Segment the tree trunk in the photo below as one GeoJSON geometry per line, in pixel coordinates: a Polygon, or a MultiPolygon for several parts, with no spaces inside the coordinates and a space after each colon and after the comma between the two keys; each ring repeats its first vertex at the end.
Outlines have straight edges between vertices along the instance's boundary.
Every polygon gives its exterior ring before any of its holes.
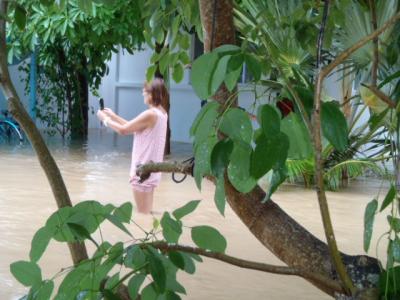
{"type": "MultiPolygon", "coordinates": [[[[326,244],[315,237],[288,215],[276,204],[271,200],[266,203],[260,203],[266,194],[258,187],[248,194],[240,193],[225,179],[225,188],[227,201],[238,216],[260,242],[268,249],[289,266],[315,272],[339,282],[330,257],[329,250],[326,244]]],[[[232,2],[228,0],[211,1],[207,0],[200,0],[200,11],[204,32],[204,49],[206,53],[222,44],[235,44],[235,31],[233,23],[233,11],[232,2]],[[216,14],[213,19],[213,13],[216,14]]],[[[348,272],[354,283],[361,288],[367,288],[375,286],[377,277],[380,271],[376,259],[365,256],[350,256],[343,254],[342,256],[348,272]],[[371,278],[376,279],[371,283],[371,278]]],[[[223,85],[213,97],[217,101],[224,104],[231,94],[223,85]]],[[[333,296],[335,292],[319,283],[311,282],[328,294],[333,296]]]]}
{"type": "Polygon", "coordinates": [[[87,62],[86,57],[83,56],[81,59],[80,64],[76,73],[76,83],[77,95],[75,96],[75,100],[73,104],[73,117],[72,115],[73,124],[71,124],[71,138],[86,138],[88,133],[88,102],[89,94],[87,74],[87,62]]]}
{"type": "MultiPolygon", "coordinates": [[[[12,82],[8,71],[5,33],[6,31],[5,20],[0,17],[0,86],[8,102],[8,106],[11,114],[21,126],[31,143],[33,148],[37,154],[39,162],[46,175],[50,185],[58,207],[72,206],[70,198],[58,167],[48,149],[40,133],[24,108],[20,100],[12,82]]],[[[68,243],[71,254],[74,264],[76,264],[83,260],[88,258],[84,243],[68,243]]],[[[0,15],[7,15],[7,1],[0,1],[0,15]]]]}

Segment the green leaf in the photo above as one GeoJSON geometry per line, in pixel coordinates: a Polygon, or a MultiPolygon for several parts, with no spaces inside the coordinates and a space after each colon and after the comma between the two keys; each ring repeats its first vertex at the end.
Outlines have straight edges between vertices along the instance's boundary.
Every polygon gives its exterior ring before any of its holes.
{"type": "Polygon", "coordinates": [[[373,227],[374,220],[376,211],[378,206],[378,200],[374,199],[368,203],[365,210],[364,217],[364,251],[367,252],[369,248],[372,235],[373,227]]]}
{"type": "Polygon", "coordinates": [[[177,294],[171,291],[167,291],[165,295],[165,299],[168,300],[181,300],[181,297],[177,294]]]}
{"type": "Polygon", "coordinates": [[[74,241],[75,239],[72,233],[67,224],[69,217],[73,214],[74,210],[70,207],[63,207],[51,215],[48,219],[45,226],[48,230],[48,231],[53,233],[53,238],[58,241],[62,242],[67,241],[74,241]]]}
{"type": "Polygon", "coordinates": [[[156,65],[152,65],[148,67],[146,73],[146,81],[149,82],[153,80],[155,72],[156,72],[157,67],[156,65]]]}
{"type": "Polygon", "coordinates": [[[94,239],[93,240],[90,234],[85,227],[79,224],[68,222],[67,224],[77,241],[83,241],[86,239],[88,239],[92,241],[97,247],[98,245],[94,239]]]}
{"type": "Polygon", "coordinates": [[[180,252],[183,257],[184,261],[184,271],[189,274],[194,274],[196,269],[195,265],[193,261],[193,260],[189,254],[184,252],[180,252]]]}
{"type": "Polygon", "coordinates": [[[92,10],[92,0],[79,0],[77,1],[78,3],[78,7],[87,14],[90,14],[92,10]]]}
{"type": "Polygon", "coordinates": [[[176,251],[170,251],[169,253],[168,251],[168,256],[172,263],[177,267],[183,270],[184,270],[185,266],[185,262],[183,257],[181,253],[176,251]]]}
{"type": "Polygon", "coordinates": [[[215,121],[218,115],[219,114],[217,110],[219,107],[218,105],[217,107],[213,105],[211,108],[206,111],[203,117],[198,123],[196,128],[195,135],[195,144],[197,145],[205,140],[210,138],[210,136],[215,136],[215,121]]]}
{"type": "Polygon", "coordinates": [[[191,236],[193,241],[198,247],[209,250],[217,252],[225,252],[227,245],[226,239],[214,228],[209,226],[194,226],[191,231],[191,236]]]}
{"type": "Polygon", "coordinates": [[[289,139],[289,146],[288,157],[292,159],[307,159],[311,157],[313,153],[312,143],[306,127],[303,121],[297,113],[291,113],[281,121],[281,131],[287,135],[289,139]]]}
{"type": "Polygon", "coordinates": [[[24,30],[26,25],[26,16],[27,12],[26,11],[22,6],[18,5],[17,4],[15,8],[14,15],[15,21],[17,25],[20,30],[24,30]]]}
{"type": "Polygon", "coordinates": [[[224,82],[229,91],[232,91],[235,87],[238,80],[241,74],[243,66],[243,56],[241,55],[235,55],[233,56],[232,56],[228,63],[228,65],[224,82]]]}
{"type": "Polygon", "coordinates": [[[280,132],[280,123],[281,125],[280,115],[277,110],[276,108],[269,104],[266,104],[259,107],[257,115],[258,122],[259,122],[264,133],[267,137],[274,135],[280,132]]]}
{"type": "Polygon", "coordinates": [[[249,192],[256,186],[257,182],[254,177],[252,177],[250,173],[250,169],[252,153],[252,149],[250,145],[242,143],[235,143],[233,151],[231,155],[231,159],[227,171],[229,180],[236,189],[240,192],[245,193],[249,192]]]}
{"type": "Polygon", "coordinates": [[[205,123],[207,123],[202,121],[206,116],[208,122],[211,118],[211,122],[217,117],[218,113],[219,106],[218,102],[214,101],[212,101],[205,104],[197,115],[190,129],[190,134],[191,136],[195,136],[195,135],[198,130],[199,125],[205,123]],[[209,114],[213,117],[214,118],[212,118],[208,116],[209,114]]]}
{"type": "Polygon", "coordinates": [[[387,299],[397,299],[400,294],[400,283],[399,285],[398,280],[400,277],[400,266],[395,266],[397,267],[389,268],[385,271],[384,269],[380,274],[379,279],[379,290],[382,297],[384,300],[383,296],[387,293],[387,299]]]}
{"type": "Polygon", "coordinates": [[[169,213],[165,212],[161,220],[161,225],[163,229],[163,235],[167,242],[172,243],[177,243],[181,234],[182,234],[182,224],[178,221],[175,220],[171,218],[169,213]]]}
{"type": "Polygon", "coordinates": [[[160,294],[164,293],[166,285],[166,271],[163,264],[161,260],[151,252],[149,251],[150,252],[146,252],[146,256],[149,263],[150,273],[154,281],[157,292],[162,293],[160,294]]]}
{"type": "Polygon", "coordinates": [[[333,102],[325,102],[322,104],[321,117],[321,123],[322,131],[326,139],[332,144],[334,148],[340,151],[346,150],[348,146],[348,128],[346,119],[336,102],[332,101],[333,102]]]}
{"type": "Polygon", "coordinates": [[[213,74],[211,81],[211,85],[210,94],[211,96],[215,94],[218,89],[223,82],[224,81],[228,63],[230,59],[230,58],[229,54],[228,56],[224,56],[220,59],[219,60],[216,68],[213,74]]]}
{"type": "Polygon", "coordinates": [[[178,41],[180,47],[185,50],[188,50],[190,46],[190,40],[188,35],[186,34],[182,35],[181,35],[177,38],[179,38],[178,41]]]}
{"type": "Polygon", "coordinates": [[[289,147],[289,142],[288,138],[284,133],[280,132],[279,134],[271,136],[267,138],[264,136],[258,140],[255,150],[251,159],[251,169],[250,171],[252,176],[257,179],[261,178],[263,176],[275,166],[282,165],[284,164],[286,160],[289,147]]]}
{"type": "Polygon", "coordinates": [[[122,222],[126,223],[130,223],[130,221],[132,217],[132,213],[133,207],[131,203],[129,202],[123,203],[120,207],[116,208],[113,214],[116,218],[117,218],[122,222]]]}
{"type": "Polygon", "coordinates": [[[235,55],[240,54],[241,50],[241,48],[236,45],[229,44],[225,44],[214,49],[213,52],[217,53],[222,56],[231,55],[235,55]]]}
{"type": "Polygon", "coordinates": [[[381,213],[388,205],[390,205],[395,198],[396,194],[396,189],[394,185],[391,185],[391,186],[385,197],[384,202],[383,200],[380,210],[381,213]]]}
{"type": "Polygon", "coordinates": [[[184,76],[184,71],[182,65],[179,63],[175,64],[175,65],[173,69],[173,73],[172,76],[175,82],[177,83],[181,82],[184,76]]]}
{"type": "Polygon", "coordinates": [[[151,283],[144,288],[143,289],[141,293],[141,300],[157,300],[158,296],[158,294],[156,288],[155,283],[151,283]]]}
{"type": "Polygon", "coordinates": [[[130,236],[132,237],[132,235],[123,224],[118,218],[113,215],[106,215],[106,219],[108,220],[117,227],[119,228],[130,236]]]}
{"type": "Polygon", "coordinates": [[[110,248],[108,252],[108,256],[106,262],[118,263],[122,263],[122,258],[124,251],[124,247],[122,242],[118,242],[110,248]]]}
{"type": "Polygon", "coordinates": [[[211,52],[213,53],[208,53],[201,56],[194,61],[192,66],[191,79],[192,84],[194,89],[196,93],[200,99],[206,99],[211,96],[211,79],[213,78],[213,74],[218,62],[218,54],[211,52]]]}
{"type": "Polygon", "coordinates": [[[54,287],[54,283],[52,280],[48,280],[43,282],[42,283],[34,298],[36,300],[46,300],[51,299],[51,295],[53,291],[54,287]]]}
{"type": "Polygon", "coordinates": [[[219,177],[217,177],[217,181],[215,190],[214,201],[218,210],[222,216],[224,216],[225,204],[225,193],[224,180],[224,176],[222,175],[219,177]]]}
{"type": "Polygon", "coordinates": [[[396,237],[392,243],[392,255],[395,262],[400,262],[400,240],[396,235],[396,237]]]}
{"type": "Polygon", "coordinates": [[[49,6],[53,4],[54,2],[54,0],[40,0],[40,3],[45,6],[49,6]]]}
{"type": "Polygon", "coordinates": [[[146,275],[144,274],[136,274],[129,280],[128,285],[128,291],[131,299],[135,299],[137,298],[140,287],[143,283],[146,277],[146,275]]]}
{"type": "Polygon", "coordinates": [[[258,60],[253,54],[245,54],[245,61],[248,68],[250,72],[253,76],[256,81],[260,80],[262,71],[262,64],[258,60]]]}
{"type": "Polygon", "coordinates": [[[390,215],[388,215],[387,218],[389,224],[392,229],[397,233],[399,233],[400,231],[400,219],[398,218],[394,218],[390,215]]]}
{"type": "Polygon", "coordinates": [[[287,176],[287,170],[285,165],[273,171],[273,173],[271,181],[269,186],[268,191],[266,194],[266,196],[263,201],[263,203],[264,203],[270,199],[272,195],[282,183],[286,180],[287,176]]]}
{"type": "Polygon", "coordinates": [[[41,227],[35,234],[32,240],[31,245],[30,255],[30,259],[32,262],[36,262],[40,259],[47,247],[51,239],[52,235],[52,234],[48,229],[47,227],[41,227]]]}
{"type": "Polygon", "coordinates": [[[211,174],[211,165],[210,160],[211,152],[214,146],[217,142],[217,138],[214,136],[202,142],[197,146],[195,148],[195,158],[194,175],[197,187],[201,190],[201,182],[204,175],[211,174]]]}
{"type": "Polygon", "coordinates": [[[143,267],[146,262],[146,257],[143,251],[139,245],[134,245],[130,247],[129,247],[127,251],[126,257],[124,259],[124,265],[128,268],[137,269],[143,267]]]}
{"type": "Polygon", "coordinates": [[[115,287],[118,287],[117,284],[119,281],[119,277],[120,273],[118,272],[114,274],[114,275],[107,279],[105,286],[105,289],[111,290],[115,287]]]}
{"type": "Polygon", "coordinates": [[[190,59],[186,51],[181,51],[179,54],[179,59],[183,65],[186,65],[190,63],[190,59]]]}
{"type": "Polygon", "coordinates": [[[10,266],[10,270],[13,275],[19,282],[25,286],[32,286],[36,284],[40,284],[42,280],[41,271],[39,267],[35,262],[23,261],[19,261],[12,263],[10,266]]]}
{"type": "Polygon", "coordinates": [[[183,206],[177,209],[172,212],[173,216],[178,220],[182,219],[185,216],[191,213],[196,209],[199,204],[201,200],[194,200],[189,202],[183,206]]]}
{"type": "Polygon", "coordinates": [[[220,177],[224,175],[225,169],[229,162],[231,153],[233,149],[233,144],[232,140],[228,139],[224,139],[217,142],[214,147],[211,153],[211,166],[212,174],[216,177],[220,177]]]}
{"type": "Polygon", "coordinates": [[[246,112],[240,109],[236,108],[231,108],[233,109],[228,109],[221,119],[222,119],[219,129],[225,134],[235,141],[242,141],[247,144],[251,143],[253,128],[252,130],[252,125],[248,116],[246,112]]]}

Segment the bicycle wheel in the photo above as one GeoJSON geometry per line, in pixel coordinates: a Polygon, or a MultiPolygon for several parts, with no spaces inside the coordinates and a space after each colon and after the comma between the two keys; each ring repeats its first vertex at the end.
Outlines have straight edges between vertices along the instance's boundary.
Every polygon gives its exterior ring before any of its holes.
{"type": "Polygon", "coordinates": [[[1,129],[0,130],[0,135],[2,135],[2,139],[10,143],[22,143],[24,139],[22,134],[20,130],[19,131],[19,126],[10,121],[6,120],[4,121],[0,121],[0,125],[1,129]]]}

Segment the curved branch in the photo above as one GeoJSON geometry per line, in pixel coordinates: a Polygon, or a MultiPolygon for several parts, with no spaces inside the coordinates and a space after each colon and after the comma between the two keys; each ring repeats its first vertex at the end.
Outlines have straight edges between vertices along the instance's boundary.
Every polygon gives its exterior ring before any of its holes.
{"type": "Polygon", "coordinates": [[[255,270],[274,274],[298,276],[317,282],[339,293],[343,293],[343,289],[339,283],[321,274],[307,271],[296,268],[284,266],[280,266],[245,260],[218,252],[206,250],[200,248],[175,244],[169,244],[165,242],[155,242],[150,244],[152,246],[163,251],[180,251],[199,255],[221,261],[241,268],[255,270]]]}
{"type": "MultiPolygon", "coordinates": [[[[6,37],[6,21],[0,17],[0,86],[8,103],[9,111],[18,122],[28,137],[31,143],[33,148],[37,154],[39,162],[46,175],[50,185],[58,207],[72,206],[70,198],[59,169],[55,161],[45,143],[40,133],[19,99],[18,95],[10,78],[7,62],[6,37]]],[[[88,258],[86,249],[84,243],[68,243],[74,265],[83,260],[88,258]]],[[[7,7],[8,1],[0,0],[0,15],[7,15],[7,7]]]]}
{"type": "Polygon", "coordinates": [[[314,126],[314,131],[313,136],[314,140],[315,158],[316,188],[322,221],[329,250],[335,268],[345,288],[347,294],[351,294],[355,291],[354,286],[348,274],[341,257],[340,254],[335,237],[324,187],[324,165],[322,155],[321,126],[321,114],[320,107],[321,97],[320,93],[322,84],[319,74],[321,73],[321,57],[325,28],[328,16],[330,2],[329,0],[325,0],[320,30],[317,42],[317,67],[316,90],[314,98],[314,112],[313,116],[314,126]]]}

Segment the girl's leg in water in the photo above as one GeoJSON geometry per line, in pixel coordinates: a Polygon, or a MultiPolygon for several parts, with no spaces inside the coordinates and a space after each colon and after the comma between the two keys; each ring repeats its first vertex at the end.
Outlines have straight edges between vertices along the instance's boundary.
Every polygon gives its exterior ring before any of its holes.
{"type": "Polygon", "coordinates": [[[133,194],[137,209],[138,212],[141,213],[146,214],[150,214],[152,210],[153,202],[153,194],[154,190],[147,192],[140,191],[133,189],[133,194]]]}

